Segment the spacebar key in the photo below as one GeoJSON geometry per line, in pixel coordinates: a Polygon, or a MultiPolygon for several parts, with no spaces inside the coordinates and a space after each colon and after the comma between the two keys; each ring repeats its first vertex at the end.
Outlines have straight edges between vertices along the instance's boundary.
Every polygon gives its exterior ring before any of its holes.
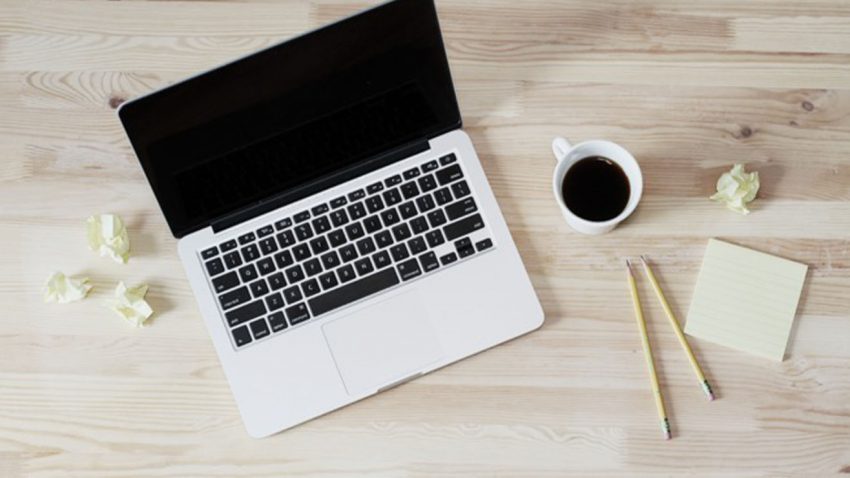
{"type": "Polygon", "coordinates": [[[342,287],[335,289],[330,292],[313,298],[309,300],[309,304],[314,316],[316,316],[343,306],[393,286],[400,282],[394,268],[388,268],[374,274],[350,283],[342,287]]]}

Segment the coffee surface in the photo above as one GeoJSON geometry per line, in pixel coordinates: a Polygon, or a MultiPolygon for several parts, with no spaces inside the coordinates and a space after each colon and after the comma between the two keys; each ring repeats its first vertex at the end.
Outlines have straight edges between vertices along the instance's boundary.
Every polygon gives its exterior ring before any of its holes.
{"type": "Polygon", "coordinates": [[[621,167],[610,159],[600,156],[593,156],[579,160],[568,169],[561,186],[562,197],[568,209],[579,217],[587,220],[600,222],[615,218],[626,208],[630,195],[630,185],[627,176],[621,167]]]}

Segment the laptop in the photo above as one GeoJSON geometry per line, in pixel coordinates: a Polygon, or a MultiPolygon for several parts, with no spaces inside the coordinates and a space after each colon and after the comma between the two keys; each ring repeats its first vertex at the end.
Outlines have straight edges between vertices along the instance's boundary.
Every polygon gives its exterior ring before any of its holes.
{"type": "Polygon", "coordinates": [[[394,0],[122,104],[118,114],[178,246],[179,255],[249,435],[265,437],[390,388],[540,327],[544,315],[469,137],[464,134],[433,0],[394,0]]]}

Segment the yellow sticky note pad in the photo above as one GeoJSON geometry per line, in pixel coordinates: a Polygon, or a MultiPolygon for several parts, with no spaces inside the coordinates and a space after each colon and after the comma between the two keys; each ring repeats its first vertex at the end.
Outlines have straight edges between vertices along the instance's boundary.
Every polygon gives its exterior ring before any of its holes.
{"type": "Polygon", "coordinates": [[[783,358],[807,271],[806,265],[717,240],[712,238],[708,244],[687,318],[685,332],[695,337],[780,362],[783,358]]]}

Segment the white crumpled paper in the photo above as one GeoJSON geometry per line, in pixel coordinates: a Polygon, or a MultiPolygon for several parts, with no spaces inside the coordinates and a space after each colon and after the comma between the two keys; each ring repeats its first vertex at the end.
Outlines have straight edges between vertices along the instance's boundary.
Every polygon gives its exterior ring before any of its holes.
{"type": "Polygon", "coordinates": [[[66,303],[74,302],[83,299],[93,287],[88,282],[89,278],[80,278],[68,277],[61,272],[57,271],[50,276],[45,286],[44,299],[45,302],[66,303]]]}
{"type": "Polygon", "coordinates": [[[141,284],[128,289],[123,281],[118,283],[114,293],[114,298],[106,303],[107,307],[135,326],[142,327],[150,316],[153,314],[153,310],[144,299],[144,297],[149,287],[145,284],[141,284]]]}
{"type": "Polygon", "coordinates": [[[111,214],[102,214],[89,217],[87,220],[87,231],[89,246],[92,250],[97,252],[102,256],[109,257],[120,263],[126,263],[129,257],[130,242],[126,228],[123,221],[119,216],[111,214]]]}
{"type": "Polygon", "coordinates": [[[755,198],[760,186],[758,172],[747,173],[742,164],[735,164],[730,171],[722,174],[718,180],[716,186],[717,192],[709,199],[725,204],[727,208],[744,215],[749,214],[749,209],[745,206],[755,198]]]}

